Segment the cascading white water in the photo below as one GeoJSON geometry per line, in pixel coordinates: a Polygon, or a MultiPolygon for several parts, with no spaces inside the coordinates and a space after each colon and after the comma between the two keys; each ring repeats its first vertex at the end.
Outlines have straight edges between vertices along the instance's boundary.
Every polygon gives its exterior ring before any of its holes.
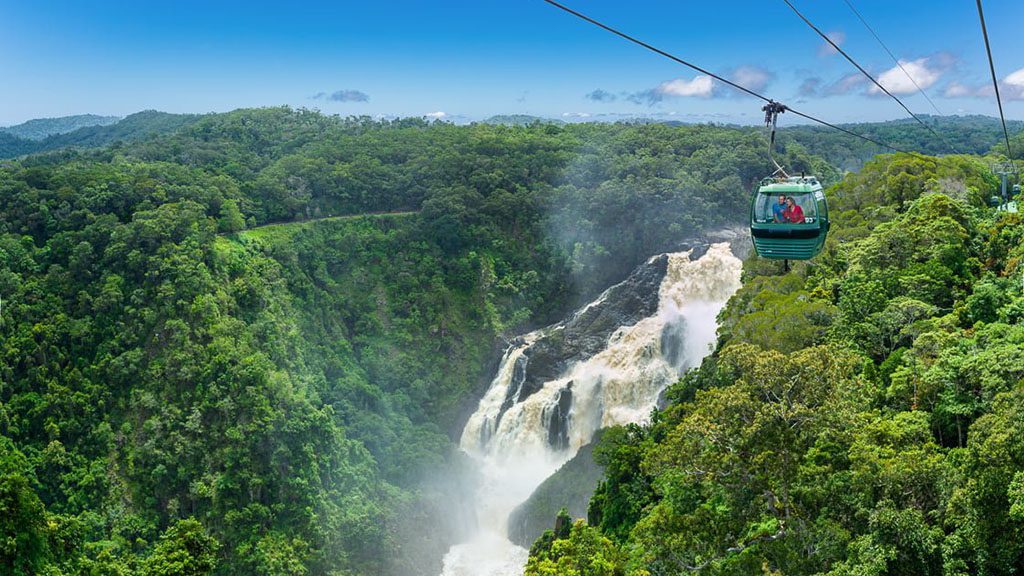
{"type": "MultiPolygon", "coordinates": [[[[696,366],[711,351],[717,332],[716,315],[740,285],[741,262],[731,252],[727,243],[712,245],[704,256],[691,262],[688,252],[668,254],[668,268],[659,288],[657,312],[631,325],[617,328],[602,351],[573,365],[562,377],[544,383],[541,389],[523,399],[513,386],[522,386],[522,378],[516,378],[517,364],[526,351],[545,331],[530,332],[506,351],[494,381],[464,429],[460,446],[478,462],[483,481],[476,496],[477,532],[472,540],[452,547],[445,558],[442,576],[515,576],[523,573],[528,551],[510,542],[506,534],[509,515],[549,476],[593,438],[595,431],[607,426],[646,421],[661,392],[687,369],[696,366]],[[554,450],[549,443],[549,426],[562,394],[571,391],[571,404],[567,420],[568,447],[554,450]],[[665,350],[665,334],[674,329],[683,331],[682,350],[665,350]],[[516,400],[511,406],[506,405],[508,397],[516,400]]],[[[606,293],[585,310],[604,298],[606,293]]]]}

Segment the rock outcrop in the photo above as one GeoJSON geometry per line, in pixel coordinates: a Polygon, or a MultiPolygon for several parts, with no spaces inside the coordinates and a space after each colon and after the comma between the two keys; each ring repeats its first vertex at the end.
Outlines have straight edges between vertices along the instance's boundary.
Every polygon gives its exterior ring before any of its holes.
{"type": "Polygon", "coordinates": [[[573,364],[591,357],[605,348],[612,334],[622,326],[629,326],[657,312],[659,297],[659,287],[667,271],[668,259],[667,255],[658,255],[640,266],[624,281],[606,290],[595,302],[580,310],[568,319],[545,329],[542,336],[526,349],[516,368],[516,377],[521,384],[510,387],[507,402],[521,401],[538,390],[547,382],[563,376],[573,364]]]}
{"type": "Polygon", "coordinates": [[[582,447],[577,454],[540,485],[529,498],[512,512],[508,521],[508,536],[512,542],[527,549],[543,532],[551,527],[559,511],[564,507],[573,519],[586,518],[589,501],[603,476],[603,469],[593,461],[593,447],[597,440],[595,437],[595,442],[582,447]]]}

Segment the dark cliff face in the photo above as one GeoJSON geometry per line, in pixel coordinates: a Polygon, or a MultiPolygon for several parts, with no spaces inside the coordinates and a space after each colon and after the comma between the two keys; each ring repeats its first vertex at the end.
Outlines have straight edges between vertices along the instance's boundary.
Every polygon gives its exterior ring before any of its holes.
{"type": "Polygon", "coordinates": [[[551,527],[559,510],[565,508],[571,518],[586,518],[589,502],[599,482],[603,477],[603,469],[593,461],[593,449],[598,440],[596,436],[593,443],[581,447],[578,453],[536,489],[529,499],[517,507],[510,515],[507,527],[509,538],[515,544],[527,548],[547,529],[551,527]]]}
{"type": "Polygon", "coordinates": [[[549,328],[524,353],[525,368],[522,372],[521,386],[510,387],[510,394],[518,392],[517,397],[508,399],[521,401],[541,388],[545,382],[559,378],[575,363],[589,358],[603,350],[614,332],[620,327],[632,325],[656,312],[658,307],[660,285],[667,271],[668,255],[659,255],[640,266],[624,281],[612,287],[605,292],[601,301],[580,310],[568,319],[549,328]]]}

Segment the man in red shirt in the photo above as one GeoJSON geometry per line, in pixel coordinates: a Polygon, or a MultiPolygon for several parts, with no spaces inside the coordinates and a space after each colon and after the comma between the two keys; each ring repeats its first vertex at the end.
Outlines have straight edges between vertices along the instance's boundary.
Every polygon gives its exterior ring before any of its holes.
{"type": "Polygon", "coordinates": [[[804,223],[804,215],[802,209],[791,196],[786,198],[787,207],[783,213],[784,218],[787,223],[804,223]]]}

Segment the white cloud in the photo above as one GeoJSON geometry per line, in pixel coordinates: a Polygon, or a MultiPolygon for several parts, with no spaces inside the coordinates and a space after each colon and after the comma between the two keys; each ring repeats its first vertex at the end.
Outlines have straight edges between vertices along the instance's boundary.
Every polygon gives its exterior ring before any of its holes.
{"type": "Polygon", "coordinates": [[[1004,81],[1007,85],[1024,87],[1024,67],[1004,77],[1004,81]]]}
{"type": "Polygon", "coordinates": [[[1004,78],[1002,85],[1007,93],[1006,98],[1014,100],[1024,100],[1024,67],[1011,73],[1004,78]]]}
{"type": "MultiPolygon", "coordinates": [[[[953,81],[946,86],[943,92],[943,96],[949,98],[963,98],[967,97],[987,99],[995,98],[995,93],[991,83],[983,83],[971,85],[953,81]]],[[[1024,67],[1009,74],[1000,81],[1000,96],[1005,100],[1024,100],[1024,67]]]]}
{"type": "Polygon", "coordinates": [[[447,112],[439,111],[424,114],[425,117],[437,119],[442,119],[448,116],[447,112]]]}
{"type": "MultiPolygon", "coordinates": [[[[690,79],[684,78],[678,78],[663,82],[653,88],[632,93],[623,93],[621,97],[636,104],[645,104],[652,106],[660,103],[669,98],[679,98],[690,97],[703,99],[738,96],[745,96],[741,91],[733,89],[726,84],[720,84],[711,77],[706,75],[699,75],[690,79]]],[[[746,65],[733,69],[729,75],[729,80],[757,92],[763,91],[775,77],[774,73],[759,67],[750,65],[746,65]]]]}
{"type": "MultiPolygon", "coordinates": [[[[827,42],[823,42],[818,49],[818,57],[826,57],[839,53],[832,45],[827,42]]],[[[829,39],[838,46],[842,46],[846,39],[846,34],[841,31],[834,31],[826,34],[829,39]]]]}
{"type": "MultiPolygon", "coordinates": [[[[878,78],[878,82],[893,94],[911,94],[917,92],[917,85],[923,90],[932,86],[940,79],[944,71],[937,66],[929,67],[930,59],[926,57],[911,61],[899,60],[902,67],[896,66],[882,73],[878,78]]],[[[880,94],[881,90],[876,86],[872,86],[869,90],[869,94],[880,94]]]]}
{"type": "Polygon", "coordinates": [[[583,119],[591,117],[591,114],[586,112],[564,112],[561,116],[568,118],[578,118],[583,119]]]}
{"type": "Polygon", "coordinates": [[[654,89],[655,92],[663,96],[694,97],[706,98],[711,97],[714,89],[714,83],[711,77],[703,75],[699,75],[691,80],[679,79],[664,82],[654,89]]]}

